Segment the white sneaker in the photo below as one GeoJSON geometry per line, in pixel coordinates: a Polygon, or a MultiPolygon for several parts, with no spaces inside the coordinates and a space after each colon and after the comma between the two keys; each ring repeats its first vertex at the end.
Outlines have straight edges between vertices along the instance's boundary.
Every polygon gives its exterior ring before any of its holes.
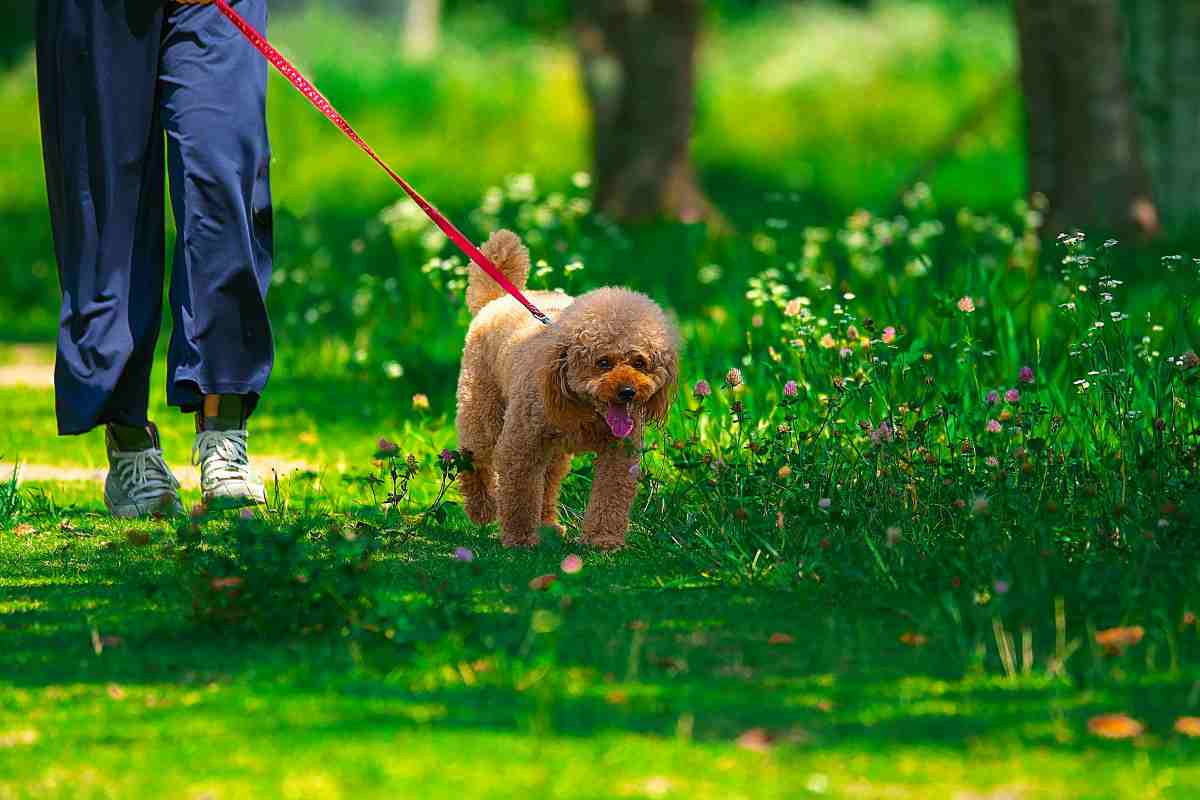
{"type": "Polygon", "coordinates": [[[266,495],[263,483],[251,470],[247,450],[247,431],[243,429],[230,430],[204,430],[197,433],[193,451],[193,464],[199,464],[201,471],[201,488],[204,505],[220,508],[235,508],[266,503],[266,495]]]}
{"type": "Polygon", "coordinates": [[[178,495],[179,484],[164,461],[157,430],[152,424],[148,426],[152,447],[135,451],[121,451],[110,429],[105,432],[109,464],[109,470],[105,484],[105,504],[113,516],[121,518],[134,518],[160,514],[180,514],[184,511],[178,495]]]}

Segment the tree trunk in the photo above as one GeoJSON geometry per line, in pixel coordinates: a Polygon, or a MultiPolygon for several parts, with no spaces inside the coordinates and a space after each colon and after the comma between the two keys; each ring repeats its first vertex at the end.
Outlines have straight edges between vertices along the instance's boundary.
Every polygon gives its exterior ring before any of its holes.
{"type": "Polygon", "coordinates": [[[1095,227],[1107,232],[1153,235],[1160,228],[1150,182],[1142,157],[1136,118],[1125,69],[1124,28],[1118,0],[1017,0],[1015,7],[1021,59],[1021,79],[1027,114],[1028,189],[1046,195],[1050,204],[1049,230],[1064,230],[1070,227],[1095,227]]]}
{"type": "Polygon", "coordinates": [[[619,220],[643,219],[662,215],[691,222],[713,217],[712,209],[696,181],[689,153],[695,106],[695,64],[702,0],[577,0],[577,37],[584,84],[593,112],[593,167],[596,183],[596,203],[600,211],[619,220]]]}
{"type": "Polygon", "coordinates": [[[421,61],[426,60],[433,56],[437,49],[439,41],[440,27],[441,0],[403,0],[402,39],[402,48],[406,57],[421,61]]]}
{"type": "Polygon", "coordinates": [[[1147,166],[1164,223],[1173,228],[1196,227],[1200,222],[1200,5],[1191,0],[1125,0],[1124,6],[1129,34],[1129,64],[1147,166]]]}

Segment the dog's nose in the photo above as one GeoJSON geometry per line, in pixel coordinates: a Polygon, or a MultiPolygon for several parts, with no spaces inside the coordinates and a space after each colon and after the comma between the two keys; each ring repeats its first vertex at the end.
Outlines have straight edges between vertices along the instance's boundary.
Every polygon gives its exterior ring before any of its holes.
{"type": "Polygon", "coordinates": [[[627,402],[632,401],[636,395],[636,389],[631,386],[622,386],[618,392],[618,396],[622,401],[627,402]]]}

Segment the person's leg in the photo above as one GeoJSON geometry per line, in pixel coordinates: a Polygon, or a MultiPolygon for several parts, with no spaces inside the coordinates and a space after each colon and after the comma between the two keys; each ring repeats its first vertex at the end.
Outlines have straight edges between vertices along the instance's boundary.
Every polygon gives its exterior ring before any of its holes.
{"type": "Polygon", "coordinates": [[[163,12],[158,0],[40,0],[37,10],[37,71],[46,178],[55,248],[63,297],[55,372],[57,418],[60,434],[81,434],[107,422],[145,433],[150,370],[161,319],[163,267],[163,145],[157,112],[156,83],[163,12]]]}
{"type": "Polygon", "coordinates": [[[147,420],[149,380],[161,317],[164,245],[163,194],[163,136],[157,109],[157,76],[163,14],[160,0],[40,0],[37,10],[37,53],[39,101],[48,199],[63,298],[55,371],[56,407],[60,434],[80,434],[104,424],[110,468],[105,485],[105,504],[114,515],[128,517],[181,510],[175,479],[163,459],[156,428],[147,420]]]}
{"type": "MultiPolygon", "coordinates": [[[[208,5],[168,5],[161,64],[162,114],[167,135],[171,193],[179,233],[170,294],[174,322],[168,368],[168,398],[171,404],[198,415],[195,457],[201,466],[201,486],[205,502],[235,505],[266,501],[262,483],[250,472],[244,426],[267,382],[275,355],[265,299],[270,282],[273,241],[265,102],[267,64],[224,17],[208,5]]],[[[236,9],[260,30],[266,29],[266,0],[236,0],[236,9]]]]}
{"type": "MultiPolygon", "coordinates": [[[[171,193],[179,234],[172,273],[171,302],[174,323],[169,358],[168,397],[171,404],[201,415],[205,395],[240,397],[236,414],[245,421],[266,385],[272,367],[274,351],[266,305],[272,262],[272,213],[268,171],[270,158],[265,113],[267,63],[211,5],[167,5],[160,76],[163,122],[167,132],[171,193]]],[[[257,27],[266,28],[266,0],[237,0],[234,7],[257,27]]]]}

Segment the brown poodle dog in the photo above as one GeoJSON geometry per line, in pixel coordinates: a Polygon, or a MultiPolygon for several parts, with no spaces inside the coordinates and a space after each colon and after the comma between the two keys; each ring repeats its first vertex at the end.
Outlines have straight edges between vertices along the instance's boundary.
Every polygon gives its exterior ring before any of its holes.
{"type": "MultiPolygon", "coordinates": [[[[470,268],[467,303],[474,318],[467,334],[458,388],[457,428],[459,447],[472,454],[473,471],[462,474],[461,485],[468,517],[482,525],[499,518],[504,546],[536,546],[540,526],[558,527],[558,490],[576,452],[596,451],[594,483],[582,528],[582,542],[605,550],[623,547],[636,487],[644,424],[664,420],[673,398],[677,374],[678,335],[660,308],[646,296],[625,289],[601,288],[575,298],[556,292],[531,292],[530,299],[555,321],[551,327],[542,325],[473,263],[470,268]]],[[[528,253],[515,234],[502,230],[494,233],[482,249],[514,284],[524,288],[530,264],[528,253]]]]}

